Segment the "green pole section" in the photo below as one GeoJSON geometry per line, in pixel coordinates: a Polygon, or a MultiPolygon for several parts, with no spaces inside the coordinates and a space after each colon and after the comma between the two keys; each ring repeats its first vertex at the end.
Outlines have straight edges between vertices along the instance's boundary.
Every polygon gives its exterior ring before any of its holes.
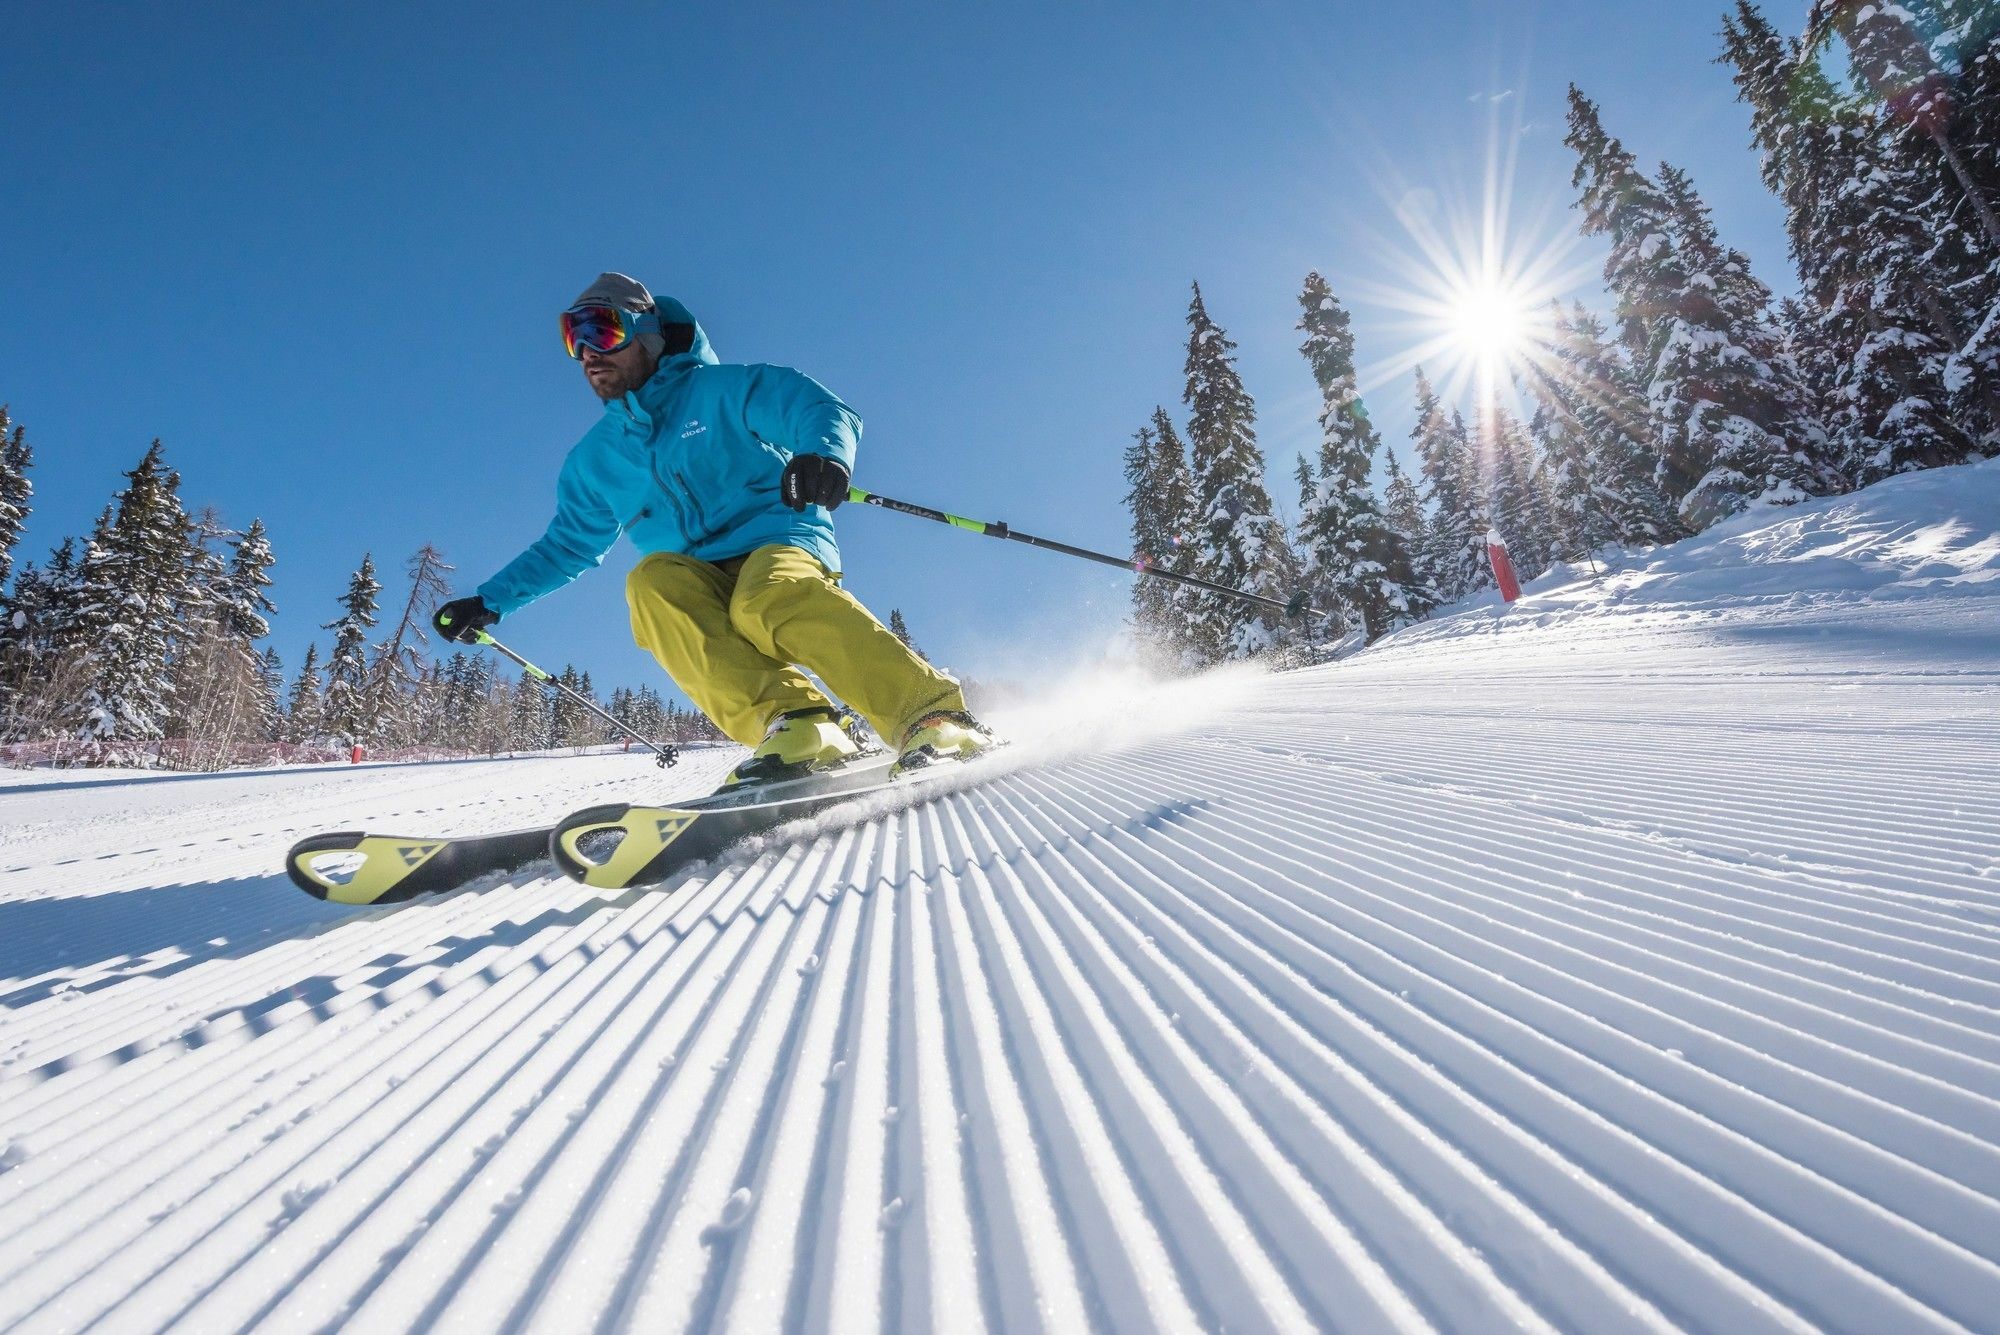
{"type": "Polygon", "coordinates": [[[1143,558],[1123,558],[1012,530],[1004,521],[980,521],[872,493],[850,485],[849,500],[942,523],[974,533],[1017,542],[1137,573],[1143,576],[1162,579],[1279,610],[1289,616],[1328,620],[1330,614],[1308,607],[1303,593],[1283,601],[1218,584],[1198,577],[1159,568],[1143,558]]]}

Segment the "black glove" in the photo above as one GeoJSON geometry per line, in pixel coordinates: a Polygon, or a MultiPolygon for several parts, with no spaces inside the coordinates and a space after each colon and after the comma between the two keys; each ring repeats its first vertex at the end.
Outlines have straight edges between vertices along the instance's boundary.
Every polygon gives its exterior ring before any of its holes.
{"type": "Polygon", "coordinates": [[[781,480],[781,497],[785,505],[795,511],[803,511],[808,504],[819,504],[830,510],[836,508],[848,497],[850,478],[848,470],[837,460],[821,455],[801,454],[792,458],[785,468],[781,480]]]}
{"type": "Polygon", "coordinates": [[[477,632],[498,622],[500,617],[488,608],[481,597],[476,595],[447,602],[437,609],[433,619],[434,628],[448,640],[463,643],[475,643],[477,632]]]}

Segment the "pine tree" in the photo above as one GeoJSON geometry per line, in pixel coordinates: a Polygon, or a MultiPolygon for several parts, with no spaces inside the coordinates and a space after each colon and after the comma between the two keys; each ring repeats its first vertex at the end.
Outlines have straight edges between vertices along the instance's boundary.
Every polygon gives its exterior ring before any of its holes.
{"type": "Polygon", "coordinates": [[[1867,251],[1877,286],[1915,296],[1945,354],[1939,373],[1952,397],[1951,416],[1970,442],[1989,438],[2000,425],[2000,344],[1990,315],[2000,291],[2000,212],[1993,180],[1982,180],[1974,161],[1979,141],[1966,135],[1972,127],[1956,115],[1953,84],[1920,31],[1915,16],[1902,3],[1820,0],[1809,20],[1809,45],[1837,31],[1847,46],[1850,70],[1864,91],[1853,113],[1866,126],[1861,146],[1873,169],[1857,180],[1875,226],[1867,251]]]}
{"type": "MultiPolygon", "coordinates": [[[[0,634],[0,738],[38,741],[52,737],[72,719],[76,699],[83,691],[92,665],[76,644],[82,592],[75,539],[64,538],[40,569],[31,563],[21,570],[5,608],[4,634],[0,634]]],[[[108,510],[99,521],[99,529],[108,528],[112,518],[108,510]]]]}
{"type": "Polygon", "coordinates": [[[262,519],[253,519],[250,526],[234,539],[228,572],[220,586],[223,622],[229,631],[247,643],[261,639],[271,633],[267,617],[276,611],[267,591],[274,583],[269,572],[275,560],[262,519]]]}
{"type": "Polygon", "coordinates": [[[1392,451],[1385,451],[1387,478],[1384,490],[1384,518],[1411,558],[1412,581],[1405,589],[1411,620],[1421,619],[1442,602],[1427,554],[1432,548],[1432,535],[1417,485],[1402,469],[1392,451]]]}
{"type": "Polygon", "coordinates": [[[375,575],[371,554],[366,554],[339,601],[344,614],[321,628],[334,631],[334,642],[327,666],[328,681],[322,723],[324,731],[351,745],[374,742],[378,734],[380,720],[370,712],[373,701],[367,657],[367,634],[377,623],[377,600],[382,587],[375,575]]]}
{"type": "MultiPolygon", "coordinates": [[[[1739,0],[1736,13],[1724,21],[1725,55],[1742,98],[1750,107],[1754,141],[1762,153],[1764,179],[1785,202],[1791,253],[1800,276],[1803,299],[1790,335],[1802,369],[1831,388],[1828,426],[1849,478],[1860,485],[1900,471],[1963,459],[1973,439],[1953,418],[1950,361],[1963,333],[1940,297],[1941,279],[1928,268],[1926,235],[1936,222],[1924,216],[1921,184],[1864,111],[1842,96],[1806,49],[1785,43],[1749,0],[1739,0]]],[[[1965,377],[1958,394],[1991,401],[1991,377],[1965,377]]]]}
{"type": "Polygon", "coordinates": [[[666,708],[659,695],[648,685],[642,685],[635,694],[632,718],[632,727],[647,738],[657,739],[665,735],[667,727],[666,708]]]}
{"type": "MultiPolygon", "coordinates": [[[[211,508],[202,510],[186,533],[186,589],[173,641],[170,671],[174,706],[168,732],[178,742],[173,758],[188,769],[215,770],[232,763],[237,746],[260,733],[264,724],[259,655],[248,633],[269,630],[261,612],[269,606],[257,581],[270,582],[260,569],[255,569],[240,596],[232,584],[233,564],[224,562],[216,547],[231,535],[211,508]]],[[[268,564],[268,551],[253,551],[252,561],[268,564]]]]}
{"type": "MultiPolygon", "coordinates": [[[[1607,235],[1612,249],[1604,270],[1607,284],[1617,296],[1624,337],[1643,371],[1648,407],[1659,456],[1654,479],[1690,525],[1700,529],[1753,503],[1791,503],[1827,489],[1815,462],[1786,436],[1803,430],[1768,358],[1758,355],[1761,332],[1738,307],[1751,282],[1714,238],[1705,212],[1682,177],[1672,177],[1664,190],[1646,178],[1622,144],[1604,132],[1594,105],[1572,85],[1567,143],[1579,156],[1575,174],[1586,233],[1607,235]]],[[[1778,351],[1774,329],[1769,350],[1778,351]]]]}
{"type": "Polygon", "coordinates": [[[309,742],[320,736],[325,728],[326,702],[320,671],[317,644],[309,644],[287,699],[283,729],[283,739],[295,743],[309,742]]]}
{"type": "Polygon", "coordinates": [[[1483,545],[1491,527],[1470,439],[1462,420],[1456,414],[1448,415],[1421,367],[1416,368],[1417,424],[1411,435],[1425,480],[1429,513],[1425,564],[1443,601],[1456,601],[1487,586],[1492,580],[1483,545]]]}
{"type": "MultiPolygon", "coordinates": [[[[1286,603],[1297,565],[1264,483],[1264,459],[1255,439],[1255,408],[1238,375],[1231,355],[1236,346],[1210,317],[1196,283],[1188,313],[1189,333],[1184,401],[1189,410],[1188,432],[1195,492],[1193,535],[1199,552],[1197,573],[1211,582],[1286,603]]],[[[1189,599],[1193,639],[1203,659],[1210,662],[1250,655],[1279,647],[1288,636],[1279,614],[1238,599],[1196,592],[1189,599]]]]}
{"type": "Polygon", "coordinates": [[[1409,553],[1385,519],[1371,486],[1372,463],[1382,444],[1359,393],[1350,320],[1320,273],[1309,273],[1299,296],[1303,314],[1297,327],[1306,336],[1301,348],[1321,393],[1321,440],[1316,477],[1301,476],[1301,552],[1319,582],[1330,589],[1341,607],[1351,611],[1370,642],[1417,614],[1409,589],[1414,579],[1409,553]]]}
{"type": "Polygon", "coordinates": [[[1829,441],[1772,312],[1772,292],[1751,273],[1747,256],[1721,243],[1707,209],[1684,172],[1670,165],[1661,166],[1661,192],[1670,209],[1669,223],[1689,282],[1676,307],[1676,318],[1690,334],[1685,343],[1670,343],[1655,366],[1654,412],[1660,424],[1689,422],[1690,414],[1707,413],[1711,467],[1683,507],[1732,513],[1738,498],[1784,503],[1840,489],[1840,474],[1829,462],[1829,441]]]}
{"type": "Polygon", "coordinates": [[[150,741],[161,737],[173,703],[168,670],[174,634],[189,593],[188,518],[178,498],[180,477],[165,465],[161,443],[155,440],[116,498],[110,520],[99,525],[81,562],[76,640],[90,659],[89,679],[79,704],[78,727],[84,735],[103,742],[150,741]]]}
{"type": "Polygon", "coordinates": [[[259,735],[266,741],[282,740],[284,686],[282,662],[275,648],[266,647],[258,659],[258,703],[259,735]]]}
{"type": "Polygon", "coordinates": [[[1687,537],[1687,530],[1655,483],[1656,454],[1646,442],[1650,429],[1646,405],[1633,384],[1635,375],[1620,346],[1611,340],[1603,323],[1579,304],[1569,313],[1554,311],[1553,366],[1541,369],[1531,387],[1538,401],[1581,441],[1591,488],[1589,505],[1602,519],[1611,540],[1630,546],[1654,545],[1687,537]]]}
{"type": "Polygon", "coordinates": [[[913,639],[899,609],[891,609],[888,628],[912,653],[921,658],[926,657],[913,639]]]}
{"type": "MultiPolygon", "coordinates": [[[[33,452],[25,437],[25,428],[12,423],[7,405],[0,405],[0,612],[9,607],[4,596],[12,569],[13,553],[29,514],[33,488],[28,472],[33,462],[33,452]]],[[[0,643],[5,639],[4,627],[0,627],[0,643]]]]}
{"type": "Polygon", "coordinates": [[[547,695],[536,681],[524,674],[515,684],[508,710],[508,750],[537,751],[551,749],[554,745],[553,731],[554,717],[547,695]]]}
{"type": "Polygon", "coordinates": [[[1489,511],[1493,526],[1501,534],[1516,570],[1524,580],[1545,572],[1552,559],[1553,537],[1545,497],[1534,477],[1540,465],[1526,430],[1518,420],[1496,404],[1481,416],[1480,428],[1487,448],[1482,451],[1489,511]]]}
{"type": "MultiPolygon", "coordinates": [[[[1139,428],[1124,455],[1124,474],[1129,485],[1125,498],[1131,516],[1134,558],[1153,568],[1189,574],[1193,499],[1185,447],[1164,408],[1156,407],[1150,425],[1139,428]]],[[[1180,587],[1167,580],[1141,577],[1132,584],[1133,630],[1142,660],[1157,671],[1180,672],[1199,660],[1190,632],[1188,604],[1180,587]]]]}
{"type": "MultiPolygon", "coordinates": [[[[1952,82],[1942,68],[1909,9],[1893,0],[1816,0],[1808,30],[1837,30],[1849,48],[1851,69],[1880,104],[1884,128],[1913,155],[1933,160],[1928,164],[1941,183],[1949,182],[1977,234],[1966,241],[1967,255],[1980,268],[1985,255],[2000,254],[2000,213],[1989,181],[1982,181],[1966,149],[1979,141],[1962,142],[1973,126],[1956,124],[1952,82]]],[[[1947,222],[1956,211],[1948,202],[1936,215],[1947,222]]]]}
{"type": "Polygon", "coordinates": [[[1554,560],[1579,561],[1616,539],[1615,529],[1598,508],[1587,445],[1570,416],[1546,399],[1541,399],[1526,428],[1542,455],[1540,482],[1549,516],[1550,551],[1554,560]]]}

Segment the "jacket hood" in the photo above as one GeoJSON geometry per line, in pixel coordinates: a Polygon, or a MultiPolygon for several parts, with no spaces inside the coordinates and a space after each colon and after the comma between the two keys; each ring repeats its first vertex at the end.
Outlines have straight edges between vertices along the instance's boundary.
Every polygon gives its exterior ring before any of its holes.
{"type": "Polygon", "coordinates": [[[692,345],[687,352],[664,358],[661,363],[662,368],[689,356],[696,357],[702,364],[713,365],[719,364],[719,360],[702,327],[685,305],[676,299],[666,296],[656,296],[654,300],[655,308],[663,324],[692,324],[694,331],[692,345]]]}

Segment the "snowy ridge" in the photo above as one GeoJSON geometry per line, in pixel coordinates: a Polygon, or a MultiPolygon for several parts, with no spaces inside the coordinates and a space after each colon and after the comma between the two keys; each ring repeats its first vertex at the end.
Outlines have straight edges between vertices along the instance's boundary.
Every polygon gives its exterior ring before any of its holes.
{"type": "MultiPolygon", "coordinates": [[[[2000,1285],[2000,585],[1958,583],[1949,597],[1883,596],[1883,582],[1818,582],[1810,596],[1643,602],[1617,572],[1595,588],[1548,587],[1504,617],[1477,609],[1333,667],[1135,704],[1159,734],[1111,755],[1070,754],[968,791],[697,872],[667,892],[607,896],[531,870],[491,889],[385,911],[329,909],[271,873],[291,830],[319,824],[511,826],[548,799],[577,806],[650,781],[643,759],[610,757],[146,784],[143,809],[114,821],[112,789],[0,793],[0,1326],[474,1328],[1414,1328],[1993,1329],[2000,1285]]],[[[718,752],[673,773],[695,792],[730,760],[718,752]]],[[[1700,574],[1687,553],[1635,570],[1656,579],[1700,574]]],[[[1114,706],[1043,720],[1058,735],[1114,706]]],[[[1916,504],[1893,483],[1875,507],[1916,504]]]]}

